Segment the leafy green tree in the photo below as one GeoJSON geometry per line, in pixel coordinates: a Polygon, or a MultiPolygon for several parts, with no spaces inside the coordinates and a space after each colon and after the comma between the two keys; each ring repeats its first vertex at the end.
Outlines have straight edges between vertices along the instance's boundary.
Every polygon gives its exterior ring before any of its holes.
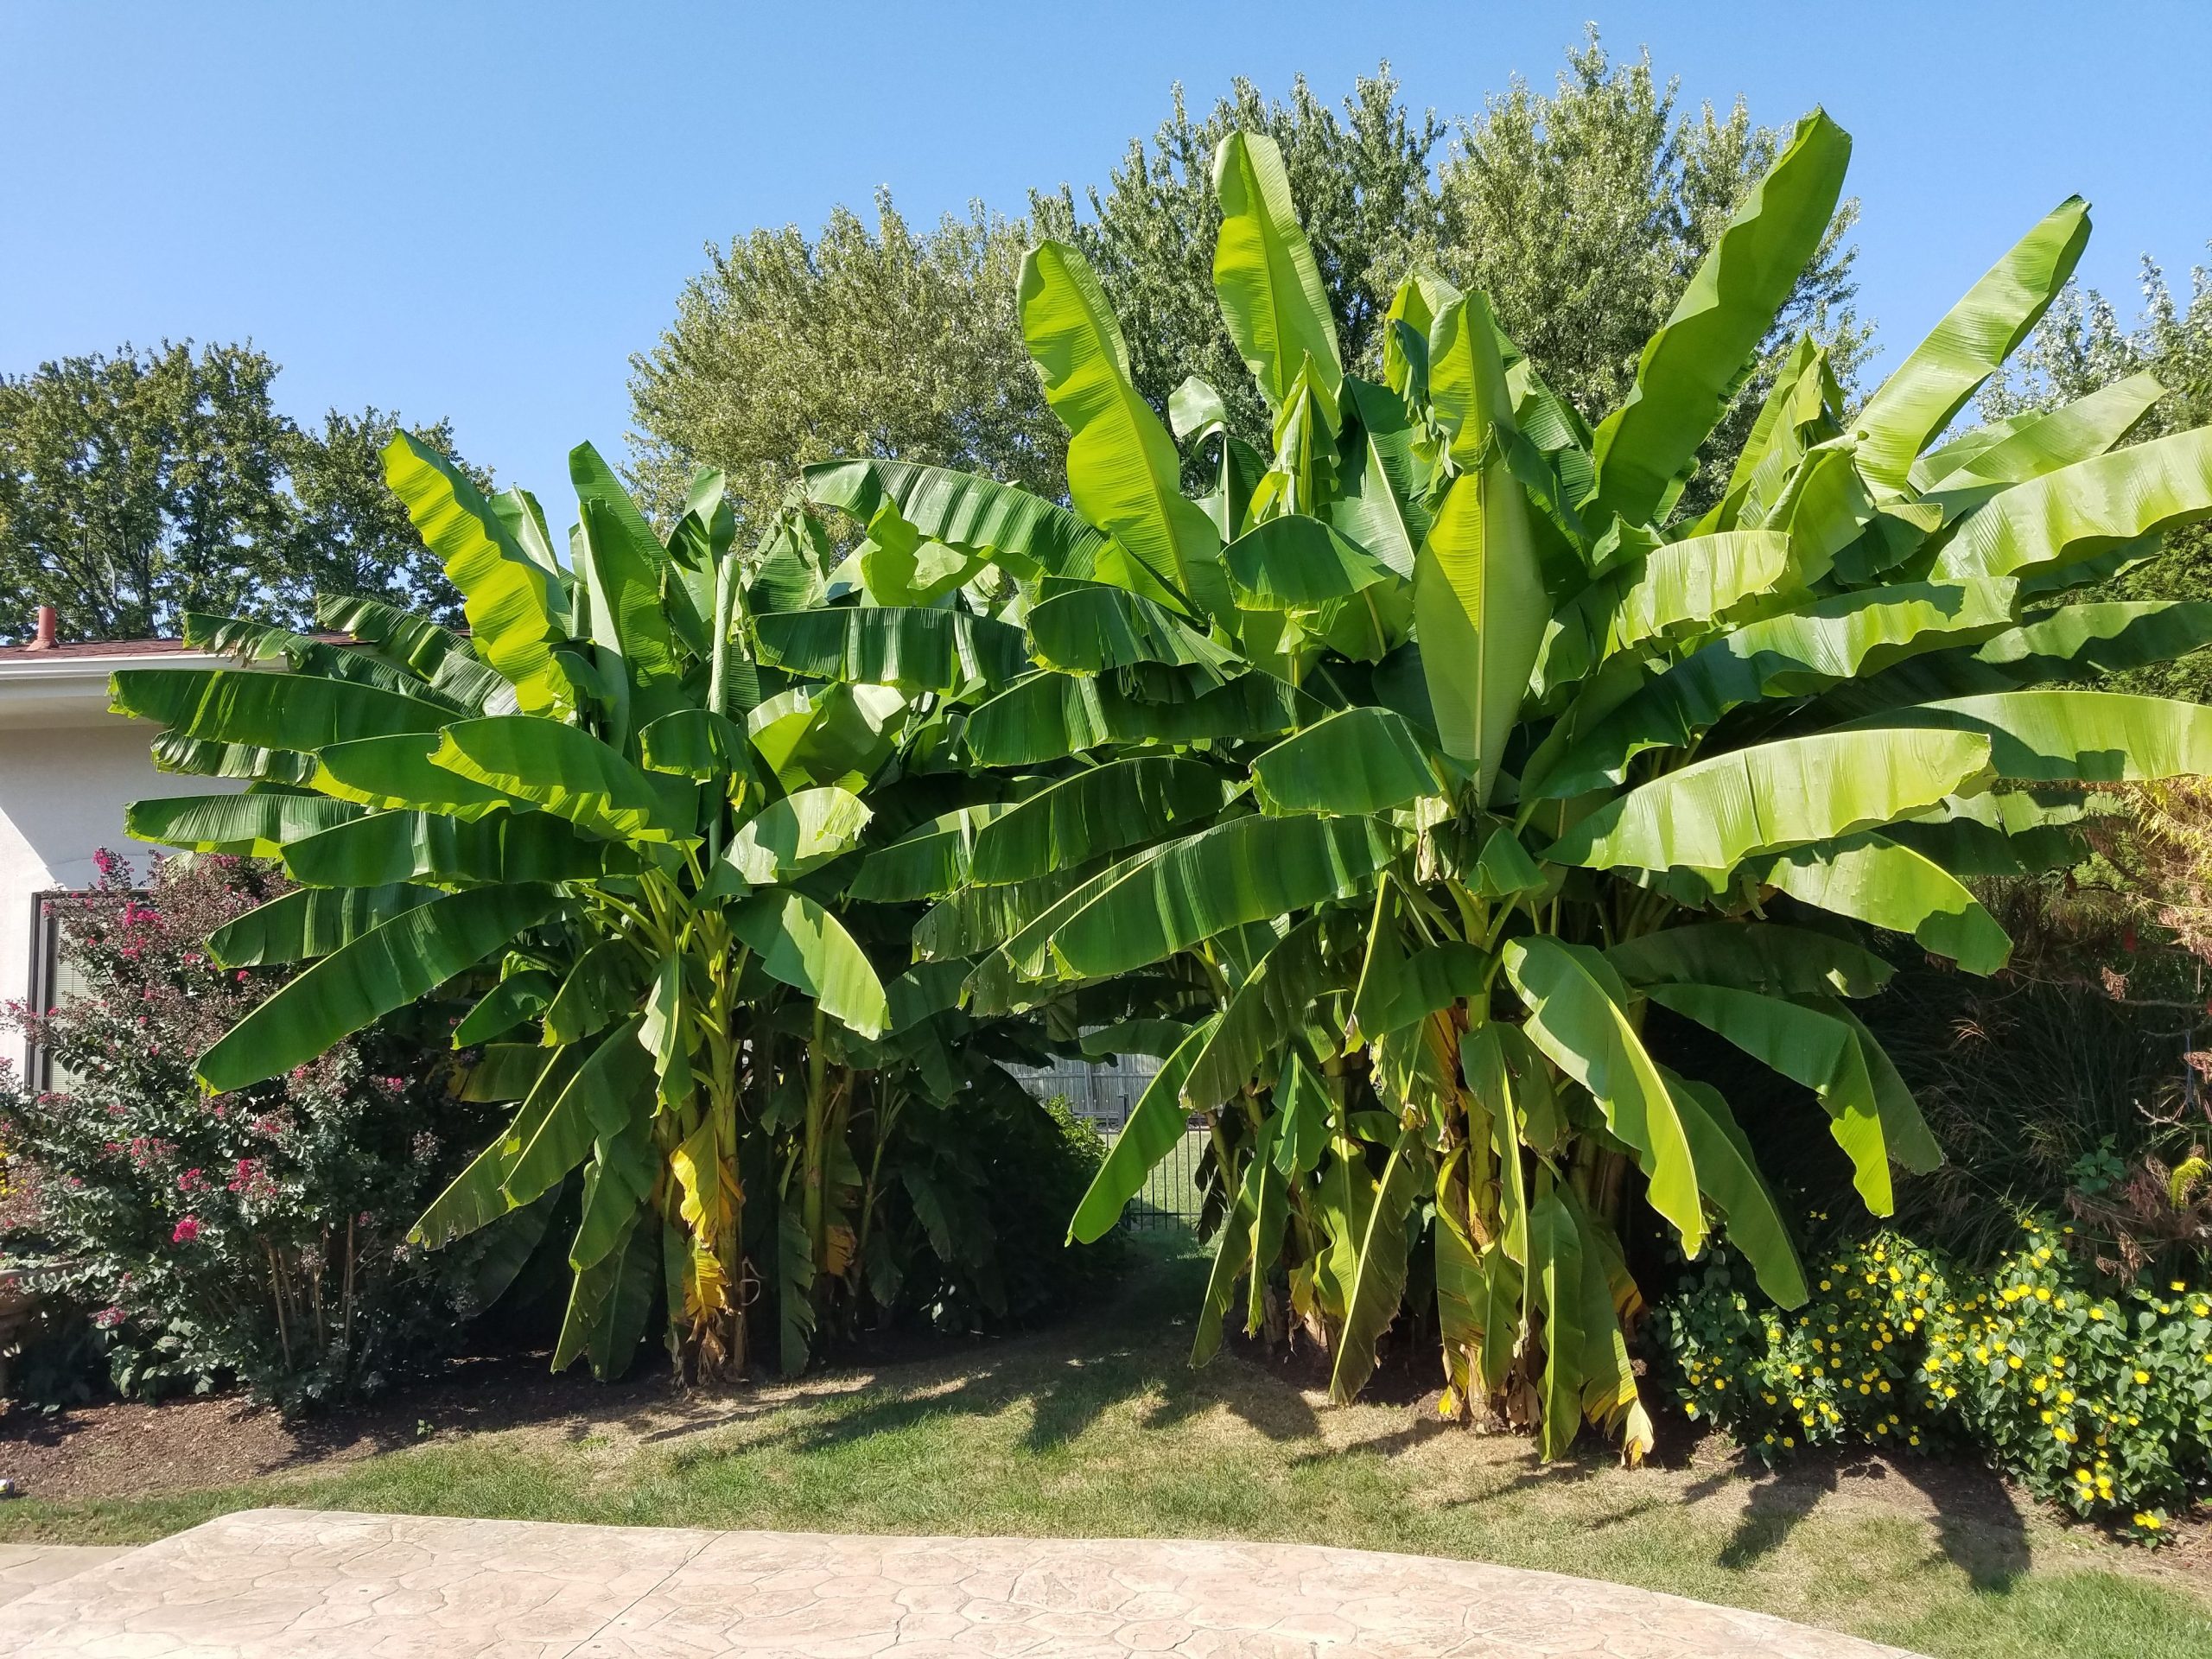
{"type": "MultiPolygon", "coordinates": [[[[2135,327],[2127,327],[2105,295],[2069,285],[2007,368],[1981,395],[1980,407],[1995,423],[2026,419],[2097,394],[2125,401],[2140,413],[2126,442],[2145,442],[2212,421],[2212,269],[2194,269],[2185,304],[2176,297],[2162,268],[2146,257],[2139,277],[2145,308],[2135,327]]],[[[2212,594],[2212,533],[2194,526],[2171,535],[2163,545],[2120,570],[2097,590],[2100,597],[2120,601],[2201,598],[2212,594]]],[[[2140,666],[2114,677],[2123,688],[2212,703],[2212,661],[2196,655],[2180,661],[2140,666]]]]}
{"type": "MultiPolygon", "coordinates": [[[[252,346],[186,345],[57,359],[25,376],[0,378],[0,631],[22,638],[38,603],[54,604],[65,639],[175,636],[188,612],[249,613],[272,622],[305,626],[316,593],[372,594],[450,612],[454,595],[380,480],[374,454],[397,422],[377,410],[327,416],[321,432],[303,431],[276,410],[270,395],[278,365],[252,346]]],[[[424,431],[449,443],[442,424],[424,431]]]]}
{"type": "Polygon", "coordinates": [[[933,864],[938,903],[912,930],[923,959],[963,969],[971,1015],[1034,1008],[1165,1061],[1073,1219],[1074,1238],[1102,1237],[1196,1113],[1208,1123],[1217,1230],[1193,1358],[1215,1351],[1234,1309],[1248,1332],[1322,1348],[1340,1402],[1358,1393],[1411,1296],[1433,1306],[1452,1407],[1536,1426],[1553,1456],[1589,1421],[1641,1453],[1650,1437],[1626,1342],[1641,1305],[1622,1230],[1646,1205],[1693,1258],[1721,1227],[1774,1301],[1795,1307],[1808,1294],[1793,1232],[1722,1094],[1666,1066],[1644,1034],[1652,1010],[1708,1028],[1784,1079],[1763,1109],[1832,1137],[1870,1211],[1892,1211],[1894,1163],[1924,1170],[1941,1155],[1905,1084],[1845,1000],[1878,993],[1891,972],[1857,930],[1891,931],[1977,974],[2003,966],[2012,941],[1961,879],[2078,860],[2080,822],[2113,805],[2086,783],[2193,775],[2212,766],[2212,709],[2064,685],[2088,671],[2152,663],[2212,642],[2212,603],[2075,603],[2073,596],[2168,530],[2212,516],[2212,428],[2114,450],[2135,413],[2102,396],[1942,442],[1946,429],[2063,287],[2088,233],[2085,204],[2069,199],[2028,232],[1859,407],[1848,412],[1828,351],[1800,335],[1707,509],[1681,508],[1703,448],[1832,232],[1850,140],[1817,111],[1778,149],[1643,350],[1622,402],[1591,429],[1501,327],[1486,300],[1418,268],[1392,297],[1379,381],[1351,371],[1277,147],[1262,134],[1228,134],[1211,162],[1224,213],[1212,272],[1224,324],[1267,410],[1241,433],[1211,386],[1179,389],[1180,452],[1133,381],[1134,357],[1081,251],[1048,240],[1025,264],[1020,321],[1048,400],[1069,428],[1071,513],[979,480],[878,462],[810,469],[808,493],[863,524],[874,546],[938,546],[949,571],[982,559],[1024,585],[1027,675],[965,713],[962,741],[997,798],[879,855],[920,861],[957,828],[962,855],[933,864]],[[1176,486],[1193,469],[1214,486],[1193,501],[1176,486]]]}
{"type": "Polygon", "coordinates": [[[757,531],[772,515],[794,466],[837,456],[879,456],[981,469],[1051,493],[1059,488],[1065,443],[1020,353],[1012,293],[1027,231],[981,209],[918,233],[893,209],[887,192],[879,194],[875,232],[841,207],[815,239],[792,226],[738,237],[683,289],[675,321],[652,352],[632,359],[636,478],[652,511],[665,521],[679,515],[695,466],[724,472],[743,525],[757,531]]]}
{"type": "MultiPolygon", "coordinates": [[[[1745,194],[1769,168],[1787,133],[1754,124],[1741,98],[1722,116],[1710,105],[1680,113],[1676,84],[1656,81],[1648,53],[1631,63],[1610,60],[1593,29],[1548,97],[1519,80],[1459,127],[1440,172],[1440,269],[1459,285],[1484,291],[1504,330],[1544,370],[1548,382],[1592,423],[1627,393],[1643,345],[1656,331],[1745,194]]],[[[1853,311],[1855,200],[1842,201],[1769,334],[1745,386],[1707,442],[1707,460],[1687,500],[1706,505],[1744,441],[1766,389],[1793,340],[1808,330],[1827,350],[1832,370],[1848,390],[1871,344],[1853,311]]]]}
{"type": "MultiPolygon", "coordinates": [[[[1211,160],[1228,132],[1266,133],[1281,152],[1347,366],[1379,376],[1384,318],[1395,284],[1416,259],[1429,259],[1448,280],[1491,291],[1502,321],[1551,372],[1559,392],[1592,422],[1624,393],[1642,345],[1671,308],[1727,217],[1775,154],[1780,133],[1753,125],[1740,101],[1727,115],[1678,113],[1674,88],[1656,84],[1648,60],[1615,65],[1592,36],[1548,95],[1518,84],[1455,129],[1432,112],[1411,116],[1387,63],[1334,107],[1300,78],[1280,102],[1242,78],[1205,114],[1193,113],[1180,88],[1151,141],[1134,140],[1103,187],[1032,193],[1024,221],[974,214],[918,236],[880,198],[878,236],[842,211],[812,243],[794,228],[740,238],[679,298],[677,321],[632,380],[639,480],[664,516],[676,511],[692,465],[723,468],[740,502],[773,506],[789,463],[853,455],[976,468],[1051,496],[1065,491],[1064,443],[1014,353],[1011,283],[1023,246],[1041,235],[1078,248],[1122,324],[1137,391],[1160,411],[1187,375],[1213,386],[1234,430],[1260,431],[1268,416],[1216,308],[1211,279],[1218,212],[1211,160]]],[[[1865,354],[1865,335],[1850,315],[1853,205],[1842,204],[1710,448],[1713,459],[1685,499],[1700,509],[1743,438],[1782,352],[1801,327],[1813,330],[1846,385],[1865,354]]]]}

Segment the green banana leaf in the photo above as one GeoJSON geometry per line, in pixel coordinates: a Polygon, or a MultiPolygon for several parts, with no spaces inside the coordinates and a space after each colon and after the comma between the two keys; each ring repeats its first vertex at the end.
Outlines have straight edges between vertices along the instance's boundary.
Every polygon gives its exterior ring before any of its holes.
{"type": "Polygon", "coordinates": [[[1984,580],[1958,584],[1903,584],[1822,600],[1795,612],[1763,620],[1723,634],[1629,696],[1577,741],[1541,776],[1522,780],[1522,797],[1570,798],[1621,779],[1632,757],[1652,747],[1685,747],[1732,709],[1765,698],[1801,696],[1951,643],[1986,639],[2012,627],[2017,589],[2012,582],[1984,580]]]}
{"type": "Polygon", "coordinates": [[[1050,935],[1052,950],[1075,975],[1096,977],[1139,968],[1229,929],[1366,890],[1371,877],[1397,853],[1397,836],[1385,825],[1371,819],[1301,817],[1236,818],[1170,845],[1158,856],[1096,893],[1057,924],[1050,935]]]}
{"type": "Polygon", "coordinates": [[[408,1234],[410,1243],[435,1249],[478,1230],[509,1212],[511,1206],[504,1191],[509,1172],[524,1147],[563,1093],[586,1055],[579,1048],[547,1052],[529,1050],[538,1068],[519,1109],[505,1130],[469,1164],[426,1209],[408,1234]]]}
{"type": "Polygon", "coordinates": [[[959,809],[928,821],[891,843],[868,854],[848,891],[851,897],[862,900],[899,901],[936,899],[960,888],[967,877],[977,836],[983,826],[1010,808],[1010,804],[991,803],[959,809]]]}
{"type": "Polygon", "coordinates": [[[1986,736],[1997,774],[2010,779],[2038,781],[2137,781],[2212,772],[2212,709],[2172,700],[2121,693],[2069,690],[2031,690],[1962,698],[1900,709],[1853,722],[1841,731],[1856,735],[1876,725],[1893,730],[1948,730],[1986,736]]]}
{"type": "Polygon", "coordinates": [[[278,858],[293,841],[361,817],[363,810],[357,804],[320,797],[289,794],[236,794],[156,798],[130,803],[125,809],[125,830],[136,839],[191,851],[225,853],[262,858],[278,858]]]}
{"type": "MultiPolygon", "coordinates": [[[[1273,1078],[1279,1066],[1294,1064],[1294,1034],[1306,1028],[1325,993],[1351,987],[1340,946],[1357,919],[1340,912],[1324,912],[1300,921],[1261,957],[1224,1007],[1207,1041],[1196,1052],[1182,1089],[1182,1104],[1192,1112],[1209,1111],[1233,1096],[1257,1075],[1264,1083],[1273,1078]]],[[[1297,1150],[1306,1144],[1294,1135],[1297,1150]]]]}
{"type": "Polygon", "coordinates": [[[1030,880],[1174,833],[1217,814],[1230,797],[1224,779],[1217,771],[1194,760],[1157,756],[1120,760],[1078,772],[989,817],[976,831],[967,875],[975,883],[991,885],[1030,880]]]}
{"type": "Polygon", "coordinates": [[[963,735],[971,758],[984,766],[1038,765],[1116,743],[1154,743],[1261,738],[1317,721],[1326,710],[1316,699],[1271,674],[1255,671],[1239,675],[1216,690],[1172,702],[1144,702],[1126,696],[1098,679],[1057,673],[1037,674],[977,707],[969,716],[963,735]]]}
{"type": "Polygon", "coordinates": [[[1627,984],[1641,987],[1681,982],[1697,982],[1780,995],[1837,992],[1847,996],[1871,996],[1879,992],[1895,974],[1891,965],[1851,940],[1811,929],[1770,922],[1696,922],[1671,927],[1611,946],[1605,957],[1627,984]]]}
{"type": "Polygon", "coordinates": [[[474,1046],[489,1041],[542,1014],[560,985],[552,975],[538,969],[512,972],[482,998],[454,1027],[452,1046],[457,1049],[474,1046]]]}
{"type": "Polygon", "coordinates": [[[639,1224],[634,1217],[625,1236],[591,1268],[576,1274],[552,1360],[555,1373],[567,1370],[579,1357],[587,1358],[594,1379],[610,1382],[626,1373],[641,1342],[656,1289],[661,1247],[651,1227],[639,1224]]]}
{"type": "Polygon", "coordinates": [[[2153,375],[2144,372],[2128,377],[2068,404],[2034,417],[1966,458],[1940,477],[1923,486],[1924,499],[1941,509],[1948,523],[2008,486],[2108,452],[2166,392],[2153,375]]]}
{"type": "Polygon", "coordinates": [[[1425,499],[1429,466],[1417,453],[1414,429],[1403,399],[1389,388],[1348,376],[1344,382],[1348,418],[1338,439],[1342,464],[1336,487],[1322,511],[1340,534],[1404,579],[1412,578],[1417,550],[1428,533],[1432,515],[1425,499]]]}
{"type": "Polygon", "coordinates": [[[1408,1262],[1408,1215],[1424,1185],[1433,1185],[1433,1176],[1418,1128],[1402,1129],[1386,1161],[1357,1249],[1357,1260],[1334,1354],[1330,1388],[1332,1403],[1349,1404],[1375,1370],[1377,1342],[1398,1313],[1405,1296],[1408,1262]]]}
{"type": "Polygon", "coordinates": [[[1044,574],[1081,578],[1091,575],[1109,538],[1065,508],[1013,486],[949,469],[905,461],[866,460],[817,463],[801,469],[806,499],[819,505],[839,508],[866,525],[887,504],[921,537],[990,555],[1025,578],[1044,574]]]}
{"type": "Polygon", "coordinates": [[[518,885],[451,894],[404,912],[361,934],[288,982],[208,1048],[199,1058],[197,1075],[212,1091],[226,1092],[272,1077],[313,1060],[338,1040],[427,994],[552,915],[564,901],[549,886],[518,885]]]}
{"type": "Polygon", "coordinates": [[[1245,608],[1268,611],[1312,609],[1395,580],[1390,567],[1348,540],[1322,519],[1300,513],[1287,513],[1264,521],[1223,549],[1222,563],[1238,604],[1245,608]]]}
{"type": "Polygon", "coordinates": [[[1251,763],[1253,797],[1263,812],[1274,815],[1316,812],[1351,816],[1384,812],[1421,798],[1444,794],[1445,787],[1410,722],[1394,710],[1368,704],[1337,712],[1265,751],[1251,763]]]}
{"type": "Polygon", "coordinates": [[[405,431],[397,432],[382,453],[385,481],[405,505],[418,534],[442,563],[448,577],[462,594],[473,652],[513,687],[521,709],[527,713],[560,715],[573,705],[573,688],[552,651],[566,608],[556,579],[530,558],[471,480],[435,450],[405,431]]]}
{"type": "Polygon", "coordinates": [[[1000,687],[1028,671],[1027,648],[1021,629],[965,613],[927,607],[868,607],[766,613],[753,622],[762,661],[810,677],[888,684],[906,691],[955,691],[976,684],[1000,687]]]}
{"type": "Polygon", "coordinates": [[[1213,285],[1229,334],[1271,409],[1281,410],[1289,400],[1301,371],[1310,363],[1316,388],[1332,407],[1339,399],[1343,378],[1332,313],[1307,237],[1300,224],[1279,149],[1271,137],[1234,130],[1222,139],[1213,157],[1212,181],[1221,214],[1212,266],[1213,285]]]}
{"type": "Polygon", "coordinates": [[[111,712],[156,721],[177,736],[260,747],[308,751],[357,739],[435,731],[455,715],[445,705],[347,681],[255,670],[171,669],[120,670],[111,677],[111,712]]]}
{"type": "Polygon", "coordinates": [[[1695,536],[1659,546],[1648,554],[1604,620],[1612,648],[1624,648],[1666,633],[1687,623],[1710,621],[1775,587],[1789,566],[1790,546],[1788,537],[1764,531],[1739,531],[1695,536]]]}
{"type": "Polygon", "coordinates": [[[1597,469],[1596,508],[1633,524],[1655,519],[1669,504],[1701,445],[1738,389],[1751,360],[1821,243],[1837,203],[1851,147],[1850,137],[1818,110],[1799,122],[1789,144],[1731,219],[1665,323],[1643,348],[1630,395],[1596,430],[1592,447],[1597,469]]]}
{"type": "Polygon", "coordinates": [[[1726,1217],[1728,1239],[1751,1264],[1760,1287],[1777,1305],[1787,1309],[1802,1306],[1809,1297],[1802,1268],[1779,1205],[1759,1170],[1749,1141],[1720,1093],[1707,1084],[1684,1078],[1662,1069],[1688,1136],[1702,1191],[1726,1217]]]}
{"type": "Polygon", "coordinates": [[[1759,879],[1807,904],[1892,931],[1910,934],[1927,950],[1952,957],[1967,971],[1985,975],[1997,972],[2009,957],[2012,941],[1963,883],[1920,853],[1871,831],[1796,849],[1764,866],[1759,879]]]}
{"type": "Polygon", "coordinates": [[[1936,579],[2007,575],[2048,567],[2077,566],[2148,537],[2212,515],[2212,427],[2177,433],[2075,463],[2001,491],[1967,517],[1934,563],[1936,579]]]}
{"type": "Polygon", "coordinates": [[[1502,461],[1492,461],[1481,472],[1462,475],[1452,485],[1415,560],[1414,613],[1422,647],[1421,659],[1439,736],[1446,753],[1477,777],[1477,801],[1488,800],[1542,642],[1550,612],[1529,531],[1525,498],[1502,461]]]}
{"type": "Polygon", "coordinates": [[[855,848],[874,813],[858,795],[838,785],[822,785],[800,790],[767,806],[738,830],[723,857],[747,882],[757,887],[790,880],[837,858],[855,848]]]}
{"type": "Polygon", "coordinates": [[[388,886],[338,890],[304,887],[268,901],[217,930],[207,941],[209,958],[219,967],[233,969],[285,963],[327,955],[385,920],[440,896],[435,889],[395,883],[388,886]]]}
{"type": "Polygon", "coordinates": [[[462,818],[481,817],[493,810],[520,805],[519,798],[437,766],[431,759],[439,747],[439,735],[433,731],[332,743],[315,751],[314,785],[321,792],[385,808],[429,809],[462,818]]]}
{"type": "Polygon", "coordinates": [[[1879,386],[1854,417],[1859,469],[1878,486],[1894,493],[1904,489],[1913,462],[2031,331],[2072,275],[2090,233],[2088,202],[2075,195],[2059,205],[2000,259],[1938,323],[1934,330],[1879,386]]]}
{"type": "Polygon", "coordinates": [[[517,798],[531,801],[586,832],[612,840],[677,842],[694,838],[698,804],[692,791],[663,773],[645,771],[582,728],[524,715],[459,721],[444,728],[433,760],[438,766],[517,798]]]}
{"type": "Polygon", "coordinates": [[[1128,568],[1116,572],[1112,554],[1101,555],[1096,574],[1184,605],[1191,588],[1190,566],[1217,556],[1218,536],[1205,513],[1179,493],[1180,461],[1170,436],[1133,385],[1127,343],[1085,259],[1066,244],[1047,240],[1028,251],[1022,265],[1016,299],[1025,341],[1040,377],[1047,401],[1071,434],[1066,473],[1074,508],[1086,521],[1109,535],[1128,568]]]}
{"type": "Polygon", "coordinates": [[[884,987],[867,957],[840,921],[812,899],[796,893],[777,892],[760,893],[736,905],[728,912],[731,932],[753,951],[761,970],[813,998],[822,1011],[864,1038],[879,1039],[890,1025],[889,1011],[884,987]]]}
{"type": "Polygon", "coordinates": [[[619,1135],[634,1116],[651,1115],[652,1058],[638,1039],[639,1018],[633,1015],[599,1040],[529,1135],[507,1173],[505,1189],[511,1206],[529,1204],[553,1187],[591,1156],[597,1138],[619,1135]]]}
{"type": "Polygon", "coordinates": [[[1599,868],[1728,870],[1754,854],[1828,840],[1908,816],[1955,793],[1967,793],[1991,775],[1989,741],[1977,733],[1857,729],[1774,741],[1699,761],[1618,795],[1566,831],[1543,855],[1551,861],[1599,868]]]}
{"type": "Polygon", "coordinates": [[[443,886],[575,880],[637,871],[639,858],[626,846],[586,842],[567,822],[540,811],[467,821],[440,813],[391,810],[363,817],[356,815],[275,846],[289,875],[309,886],[335,887],[371,887],[418,881],[443,886]]]}
{"type": "Polygon", "coordinates": [[[1649,1202],[1676,1228],[1685,1253],[1694,1257],[1702,1247],[1705,1233],[1698,1176],[1688,1140],[1663,1078],[1625,1015],[1618,981],[1598,955],[1541,935],[1508,941],[1501,951],[1504,972],[1529,1011],[1525,1033],[1560,1070],[1584,1087],[1599,1105],[1614,1135],[1631,1147],[1649,1182],[1649,1202]]]}

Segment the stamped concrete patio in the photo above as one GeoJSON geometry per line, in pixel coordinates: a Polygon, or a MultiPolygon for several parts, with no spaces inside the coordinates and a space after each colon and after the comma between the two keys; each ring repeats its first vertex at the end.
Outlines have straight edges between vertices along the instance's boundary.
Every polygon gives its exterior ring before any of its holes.
{"type": "Polygon", "coordinates": [[[328,1656],[358,1659],[653,1659],[729,1655],[760,1659],[1119,1658],[1145,1652],[1241,1659],[1504,1659],[1569,1654],[1647,1659],[1865,1659],[1898,1651],[1773,1618],[1610,1584],[1499,1567],[1299,1545],[1013,1539],[935,1539],[647,1529],[269,1510],[234,1513],[140,1550],[0,1554],[0,1655],[144,1659],[328,1656]]]}

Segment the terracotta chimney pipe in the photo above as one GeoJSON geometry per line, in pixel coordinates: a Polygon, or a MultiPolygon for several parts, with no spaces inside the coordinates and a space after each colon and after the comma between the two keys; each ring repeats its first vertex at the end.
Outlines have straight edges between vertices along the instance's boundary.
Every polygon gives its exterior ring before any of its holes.
{"type": "Polygon", "coordinates": [[[35,650],[52,650],[56,648],[57,611],[52,605],[41,605],[36,610],[36,633],[30,648],[35,650]]]}

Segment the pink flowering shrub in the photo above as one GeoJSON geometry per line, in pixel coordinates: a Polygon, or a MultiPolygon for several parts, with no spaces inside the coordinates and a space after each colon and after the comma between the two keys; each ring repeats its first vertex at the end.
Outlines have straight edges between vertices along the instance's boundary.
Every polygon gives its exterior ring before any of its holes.
{"type": "Polygon", "coordinates": [[[283,968],[219,969],[204,944],[213,930],[286,888],[274,867],[231,857],[155,860],[147,892],[122,858],[103,853],[98,886],[60,909],[61,947],[86,988],[55,1010],[5,1009],[0,1026],[32,1034],[53,1057],[55,1089],[35,1093],[0,1071],[0,1147],[7,1155],[0,1249],[43,1262],[38,1280],[81,1309],[105,1348],[114,1382],[132,1395],[237,1384],[289,1407],[372,1390],[396,1371],[440,1358],[472,1306],[478,1250],[414,1251],[404,1241],[411,1220],[493,1131],[485,1110],[448,1096],[448,1010],[426,1006],[346,1043],[280,1081],[238,1094],[207,1097],[192,1073],[194,1057],[282,982],[283,968]]]}

